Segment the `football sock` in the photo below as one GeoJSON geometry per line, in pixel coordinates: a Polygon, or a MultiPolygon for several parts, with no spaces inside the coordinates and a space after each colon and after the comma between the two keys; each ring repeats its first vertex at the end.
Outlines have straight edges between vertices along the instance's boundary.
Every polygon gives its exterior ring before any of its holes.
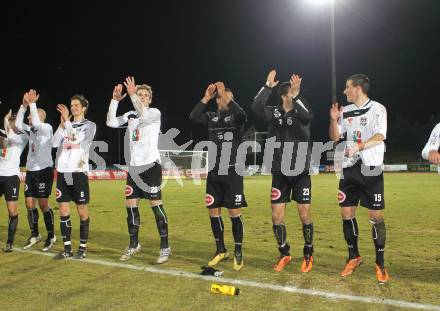
{"type": "Polygon", "coordinates": [[[215,239],[217,251],[217,253],[222,253],[226,252],[226,249],[224,243],[224,226],[221,215],[216,217],[210,217],[211,225],[212,232],[215,239]]]}
{"type": "Polygon", "coordinates": [[[351,218],[353,219],[344,219],[343,222],[343,230],[344,236],[348,246],[349,258],[349,259],[353,259],[359,256],[358,245],[358,227],[357,223],[356,218],[351,218]]]}
{"type": "Polygon", "coordinates": [[[60,227],[63,240],[64,244],[64,247],[65,251],[70,252],[71,250],[71,229],[72,231],[70,215],[66,215],[68,216],[60,216],[60,227]]]}
{"type": "Polygon", "coordinates": [[[17,228],[18,220],[18,215],[14,215],[16,216],[9,216],[8,231],[8,235],[7,244],[13,244],[17,228]]]}
{"type": "Polygon", "coordinates": [[[139,211],[137,206],[133,206],[135,207],[128,207],[126,208],[127,212],[127,220],[128,232],[130,237],[129,248],[133,248],[137,247],[138,243],[139,243],[138,238],[139,229],[140,225],[140,216],[139,211]]]}
{"type": "Polygon", "coordinates": [[[90,218],[85,219],[87,220],[80,220],[80,244],[79,248],[85,250],[87,246],[86,244],[87,244],[89,233],[89,228],[90,218]]]}
{"type": "Polygon", "coordinates": [[[153,206],[152,209],[154,213],[157,227],[160,237],[160,247],[161,249],[170,247],[169,246],[168,239],[168,223],[167,216],[163,207],[163,205],[156,205],[158,206],[153,206]]]}
{"type": "Polygon", "coordinates": [[[32,237],[37,237],[39,234],[38,226],[39,216],[38,209],[34,207],[35,208],[28,209],[27,217],[29,225],[31,232],[32,237]]]}
{"type": "Polygon", "coordinates": [[[48,237],[52,239],[54,236],[54,216],[53,211],[49,206],[48,211],[47,211],[43,213],[45,225],[48,235],[48,237]]]}
{"type": "Polygon", "coordinates": [[[372,235],[375,247],[376,255],[376,264],[382,267],[384,266],[384,253],[386,237],[386,229],[385,224],[383,220],[379,222],[373,223],[372,230],[372,235]]]}
{"type": "Polygon", "coordinates": [[[311,256],[313,253],[313,236],[314,232],[313,223],[312,223],[305,225],[304,223],[303,226],[304,246],[303,251],[304,256],[311,256]]]}
{"type": "Polygon", "coordinates": [[[234,217],[230,217],[231,219],[232,225],[232,229],[235,245],[235,253],[241,253],[242,251],[242,244],[243,240],[244,228],[243,220],[241,214],[239,215],[234,217]]]}
{"type": "Polygon", "coordinates": [[[289,244],[287,242],[287,237],[286,228],[284,223],[279,223],[281,224],[277,224],[273,225],[273,231],[275,235],[275,237],[279,246],[279,250],[281,254],[285,256],[289,256],[290,254],[289,252],[290,248],[289,244]]]}

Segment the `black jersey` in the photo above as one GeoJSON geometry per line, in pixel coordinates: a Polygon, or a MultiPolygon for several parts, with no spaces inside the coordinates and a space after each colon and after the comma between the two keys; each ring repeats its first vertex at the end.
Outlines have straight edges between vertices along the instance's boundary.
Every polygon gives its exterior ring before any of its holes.
{"type": "Polygon", "coordinates": [[[282,172],[281,167],[283,152],[286,151],[291,158],[289,170],[294,170],[297,164],[299,167],[304,166],[304,170],[299,171],[296,175],[309,170],[310,166],[311,150],[310,131],[310,127],[313,116],[312,108],[301,94],[293,99],[294,104],[294,108],[288,112],[283,109],[282,105],[270,106],[267,105],[269,97],[272,92],[271,88],[264,86],[254,99],[252,106],[252,110],[269,125],[268,132],[268,138],[275,137],[275,142],[281,144],[280,148],[275,148],[273,158],[271,172],[282,172]],[[288,147],[286,143],[293,144],[292,150],[284,147],[288,147]]]}
{"type": "Polygon", "coordinates": [[[228,167],[235,166],[237,161],[237,150],[242,141],[242,134],[243,126],[246,121],[246,112],[232,99],[228,105],[229,110],[225,111],[220,110],[213,112],[214,111],[204,112],[207,105],[200,102],[195,106],[190,115],[189,119],[198,123],[208,125],[208,130],[209,134],[208,139],[217,145],[217,153],[215,159],[215,164],[213,170],[219,170],[220,159],[222,152],[222,144],[225,142],[230,142],[232,143],[230,159],[227,164],[228,167]]]}

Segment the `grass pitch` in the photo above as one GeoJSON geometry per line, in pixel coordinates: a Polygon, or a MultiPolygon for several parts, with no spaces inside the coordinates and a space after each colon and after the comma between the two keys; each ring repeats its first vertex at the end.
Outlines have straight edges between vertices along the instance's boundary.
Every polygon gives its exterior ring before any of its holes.
{"type": "MultiPolygon", "coordinates": [[[[306,275],[300,273],[303,241],[301,227],[295,205],[291,203],[287,206],[286,222],[293,260],[286,270],[278,274],[274,273],[272,267],[278,255],[277,246],[273,235],[269,202],[270,176],[245,178],[245,193],[249,207],[243,210],[245,229],[244,252],[245,266],[241,272],[233,271],[231,259],[219,265],[219,269],[224,270],[224,277],[361,296],[369,296],[429,304],[440,305],[440,188],[440,176],[434,173],[391,173],[385,175],[385,189],[387,237],[385,259],[392,279],[388,285],[377,285],[374,274],[374,247],[371,237],[371,229],[365,208],[358,207],[357,216],[360,231],[359,246],[365,263],[350,277],[343,279],[339,276],[347,255],[337,200],[337,180],[335,174],[323,174],[312,177],[312,212],[315,228],[315,260],[313,272],[306,275]]],[[[213,294],[209,291],[211,281],[184,278],[99,265],[71,260],[58,262],[46,256],[17,252],[7,254],[0,252],[0,302],[3,310],[139,310],[313,310],[393,310],[397,307],[340,300],[247,287],[242,287],[241,295],[233,297],[213,294]]],[[[215,252],[207,210],[204,206],[204,184],[197,186],[185,179],[183,188],[171,179],[163,191],[164,204],[169,220],[170,242],[173,254],[169,262],[157,268],[179,270],[198,273],[215,252]]],[[[92,181],[90,211],[91,223],[88,258],[117,262],[128,241],[123,181],[92,181]]],[[[144,250],[127,263],[139,266],[153,266],[159,250],[159,239],[152,211],[147,200],[141,203],[141,219],[140,242],[144,250]]],[[[29,234],[23,192],[21,188],[19,225],[15,247],[22,247],[29,234]]],[[[7,234],[7,212],[4,206],[0,211],[0,240],[3,247],[7,234]]],[[[233,242],[230,220],[224,210],[225,235],[226,245],[232,252],[233,242]]],[[[72,217],[74,250],[78,246],[79,232],[79,220],[73,206],[72,217]]],[[[55,208],[57,242],[54,252],[61,249],[58,214],[55,208]]],[[[40,213],[40,233],[45,236],[44,224],[40,213]]],[[[51,196],[51,206],[56,207],[55,199],[51,196]]],[[[37,250],[42,247],[41,243],[33,248],[37,250]]]]}

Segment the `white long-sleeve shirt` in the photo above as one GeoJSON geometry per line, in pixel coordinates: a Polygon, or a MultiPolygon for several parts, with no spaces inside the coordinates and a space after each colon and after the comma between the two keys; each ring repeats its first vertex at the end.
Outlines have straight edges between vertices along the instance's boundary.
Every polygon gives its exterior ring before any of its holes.
{"type": "Polygon", "coordinates": [[[29,140],[29,149],[27,157],[27,162],[26,166],[28,171],[37,171],[53,166],[52,153],[51,155],[52,146],[53,130],[51,125],[47,123],[42,123],[39,117],[38,111],[35,103],[29,103],[31,119],[32,121],[32,126],[29,126],[23,123],[24,117],[26,110],[22,105],[17,114],[16,123],[15,123],[18,129],[25,132],[28,136],[29,140]]]}
{"type": "Polygon", "coordinates": [[[6,131],[0,130],[1,135],[0,154],[0,176],[10,176],[19,175],[20,171],[20,157],[28,141],[27,135],[22,132],[16,133],[12,129],[7,133],[6,131]]]}
{"type": "Polygon", "coordinates": [[[422,151],[422,157],[428,161],[429,153],[431,150],[439,151],[440,145],[440,123],[438,123],[434,128],[431,133],[429,139],[426,144],[422,151]]]}
{"type": "Polygon", "coordinates": [[[88,172],[89,168],[89,149],[90,147],[96,132],[96,124],[86,119],[79,122],[71,122],[69,121],[64,123],[65,129],[59,127],[55,133],[52,140],[52,145],[54,148],[58,148],[56,163],[56,168],[58,172],[88,172]]]}
{"type": "Polygon", "coordinates": [[[116,113],[118,106],[118,101],[112,99],[107,116],[107,126],[114,128],[117,128],[127,123],[128,123],[130,155],[130,166],[138,166],[150,164],[154,162],[160,162],[160,154],[158,148],[158,144],[161,122],[161,114],[159,110],[155,108],[148,108],[142,105],[137,95],[132,95],[131,98],[134,107],[137,111],[130,111],[122,115],[117,117],[116,113]]]}
{"type": "MultiPolygon", "coordinates": [[[[355,104],[351,104],[343,108],[343,116],[338,120],[338,125],[341,137],[341,139],[346,132],[347,135],[347,147],[352,147],[355,145],[366,141],[376,134],[382,134],[386,139],[387,131],[387,112],[385,107],[379,103],[368,99],[361,107],[357,107],[355,104]]],[[[385,148],[384,141],[372,147],[359,151],[354,157],[350,158],[344,157],[343,162],[343,167],[349,167],[360,157],[364,165],[373,166],[378,166],[383,164],[385,148]]]]}

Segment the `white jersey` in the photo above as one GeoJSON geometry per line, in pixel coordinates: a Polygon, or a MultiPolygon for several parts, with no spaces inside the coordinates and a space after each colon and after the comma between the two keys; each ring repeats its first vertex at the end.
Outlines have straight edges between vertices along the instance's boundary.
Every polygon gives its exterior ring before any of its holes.
{"type": "MultiPolygon", "coordinates": [[[[343,116],[338,120],[338,125],[341,137],[346,133],[347,148],[353,147],[355,144],[359,144],[367,141],[376,134],[382,134],[386,139],[387,127],[387,115],[386,108],[379,103],[368,99],[361,107],[357,107],[355,104],[351,104],[343,108],[343,116]]],[[[351,158],[344,157],[343,162],[343,167],[348,167],[354,164],[360,158],[364,165],[373,166],[379,166],[383,164],[385,148],[384,141],[374,146],[360,151],[351,158]]]]}
{"type": "Polygon", "coordinates": [[[88,172],[89,168],[89,150],[96,132],[96,124],[86,119],[79,122],[65,122],[65,129],[59,127],[53,136],[52,145],[54,148],[58,148],[56,163],[56,168],[58,172],[88,172]]]}
{"type": "Polygon", "coordinates": [[[426,144],[422,151],[422,157],[428,161],[429,153],[431,150],[439,151],[440,145],[440,123],[438,123],[434,128],[431,133],[429,139],[426,144]]]}
{"type": "Polygon", "coordinates": [[[12,176],[20,174],[20,157],[28,141],[27,135],[21,131],[17,133],[11,130],[7,134],[5,130],[0,130],[0,176],[12,176]]]}
{"type": "Polygon", "coordinates": [[[16,125],[19,130],[23,131],[28,135],[29,141],[29,149],[27,157],[27,162],[26,166],[28,171],[37,171],[53,166],[52,153],[51,155],[52,146],[53,130],[51,125],[47,123],[42,123],[39,117],[37,108],[35,103],[29,103],[31,119],[32,121],[32,126],[29,126],[23,123],[25,112],[25,107],[21,106],[17,114],[16,125]]]}
{"type": "Polygon", "coordinates": [[[114,100],[111,101],[107,117],[107,126],[114,128],[116,128],[128,123],[128,128],[130,155],[130,159],[129,160],[130,166],[138,166],[150,164],[154,162],[160,162],[160,154],[158,148],[158,144],[161,122],[161,114],[159,110],[155,108],[149,108],[145,107],[141,104],[137,95],[132,95],[131,99],[136,110],[128,112],[123,115],[117,117],[116,113],[118,106],[118,101],[114,100]]]}

